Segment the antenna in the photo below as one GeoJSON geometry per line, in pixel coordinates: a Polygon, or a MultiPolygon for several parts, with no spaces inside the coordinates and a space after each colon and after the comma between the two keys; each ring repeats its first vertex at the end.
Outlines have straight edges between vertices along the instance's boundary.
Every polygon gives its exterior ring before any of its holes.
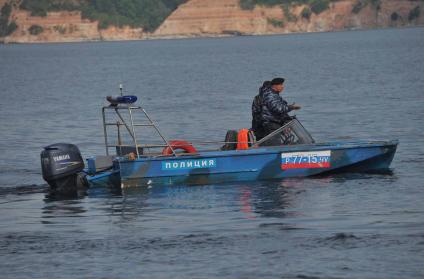
{"type": "Polygon", "coordinates": [[[121,84],[119,84],[119,87],[121,96],[123,96],[123,85],[121,84]]]}

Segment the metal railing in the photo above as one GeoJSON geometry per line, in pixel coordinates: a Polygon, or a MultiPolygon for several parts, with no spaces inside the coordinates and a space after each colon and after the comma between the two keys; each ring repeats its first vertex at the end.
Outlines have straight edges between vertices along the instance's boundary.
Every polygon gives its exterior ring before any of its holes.
{"type": "Polygon", "coordinates": [[[104,138],[106,151],[106,155],[109,155],[109,149],[114,148],[117,150],[127,148],[133,149],[139,159],[141,151],[140,148],[150,148],[169,147],[172,152],[172,155],[177,156],[177,154],[174,149],[169,143],[169,142],[161,132],[156,124],[152,120],[145,110],[140,106],[135,106],[131,104],[120,104],[116,105],[103,106],[102,111],[104,138]],[[142,127],[149,127],[154,129],[164,143],[160,144],[141,144],[137,136],[137,132],[136,128],[140,128],[142,127]],[[117,144],[110,143],[108,127],[112,127],[115,126],[117,130],[117,144]],[[124,126],[131,139],[131,144],[123,144],[121,127],[124,126]],[[135,112],[141,112],[141,115],[145,118],[144,123],[135,123],[135,112]],[[107,117],[111,112],[115,117],[113,122],[108,122],[107,117]],[[129,119],[126,120],[120,112],[127,112],[129,119]]]}

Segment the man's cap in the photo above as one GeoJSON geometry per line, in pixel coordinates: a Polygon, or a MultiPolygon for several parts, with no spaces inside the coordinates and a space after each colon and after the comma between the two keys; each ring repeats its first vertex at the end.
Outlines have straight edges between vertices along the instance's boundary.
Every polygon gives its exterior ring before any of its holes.
{"type": "Polygon", "coordinates": [[[265,87],[263,88],[271,86],[271,81],[267,81],[269,80],[265,81],[264,80],[262,87],[265,87]]]}
{"type": "Polygon", "coordinates": [[[283,84],[285,80],[284,78],[275,78],[271,81],[271,85],[274,85],[283,84]]]}

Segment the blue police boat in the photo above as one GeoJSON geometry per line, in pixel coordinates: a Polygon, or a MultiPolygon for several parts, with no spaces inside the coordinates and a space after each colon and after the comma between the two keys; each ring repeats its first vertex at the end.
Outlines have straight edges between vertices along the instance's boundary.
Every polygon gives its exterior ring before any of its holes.
{"type": "Polygon", "coordinates": [[[54,190],[65,191],[96,185],[109,185],[123,187],[135,185],[205,184],[238,181],[281,179],[292,177],[302,177],[343,172],[379,172],[388,170],[398,146],[398,140],[384,141],[342,141],[317,143],[311,136],[295,116],[287,124],[257,142],[251,132],[244,130],[227,132],[225,141],[193,142],[166,139],[157,126],[143,108],[135,103],[137,98],[133,96],[107,97],[110,105],[102,107],[104,139],[106,155],[86,158],[86,165],[77,147],[71,144],[59,143],[45,147],[41,154],[41,162],[43,177],[54,190]],[[266,146],[267,140],[273,137],[280,137],[283,144],[276,146],[266,146]],[[150,129],[156,136],[151,138],[138,136],[147,134],[142,129],[150,129]]]}

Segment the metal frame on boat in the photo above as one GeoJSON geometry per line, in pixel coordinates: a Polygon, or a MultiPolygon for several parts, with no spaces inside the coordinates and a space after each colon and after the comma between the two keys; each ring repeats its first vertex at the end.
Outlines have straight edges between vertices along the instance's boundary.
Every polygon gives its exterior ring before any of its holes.
{"type": "Polygon", "coordinates": [[[163,135],[156,124],[152,120],[145,110],[140,106],[135,106],[132,104],[118,104],[116,105],[103,106],[102,110],[104,137],[106,151],[106,155],[110,156],[109,149],[113,147],[116,149],[116,154],[121,156],[128,150],[134,151],[139,159],[141,151],[146,148],[160,148],[169,147],[173,155],[177,157],[177,155],[170,143],[163,135]],[[139,139],[137,137],[136,128],[140,127],[150,127],[154,129],[163,142],[162,144],[141,144],[139,139]],[[117,143],[113,144],[110,144],[108,134],[108,126],[116,126],[117,132],[117,143]],[[123,144],[121,126],[125,127],[129,135],[132,140],[132,144],[123,144]],[[134,112],[141,112],[147,121],[143,123],[135,123],[134,116],[134,112]],[[115,119],[116,122],[107,122],[107,112],[114,112],[118,119],[115,119]],[[124,111],[128,112],[129,120],[129,124],[119,111],[124,111]]]}

